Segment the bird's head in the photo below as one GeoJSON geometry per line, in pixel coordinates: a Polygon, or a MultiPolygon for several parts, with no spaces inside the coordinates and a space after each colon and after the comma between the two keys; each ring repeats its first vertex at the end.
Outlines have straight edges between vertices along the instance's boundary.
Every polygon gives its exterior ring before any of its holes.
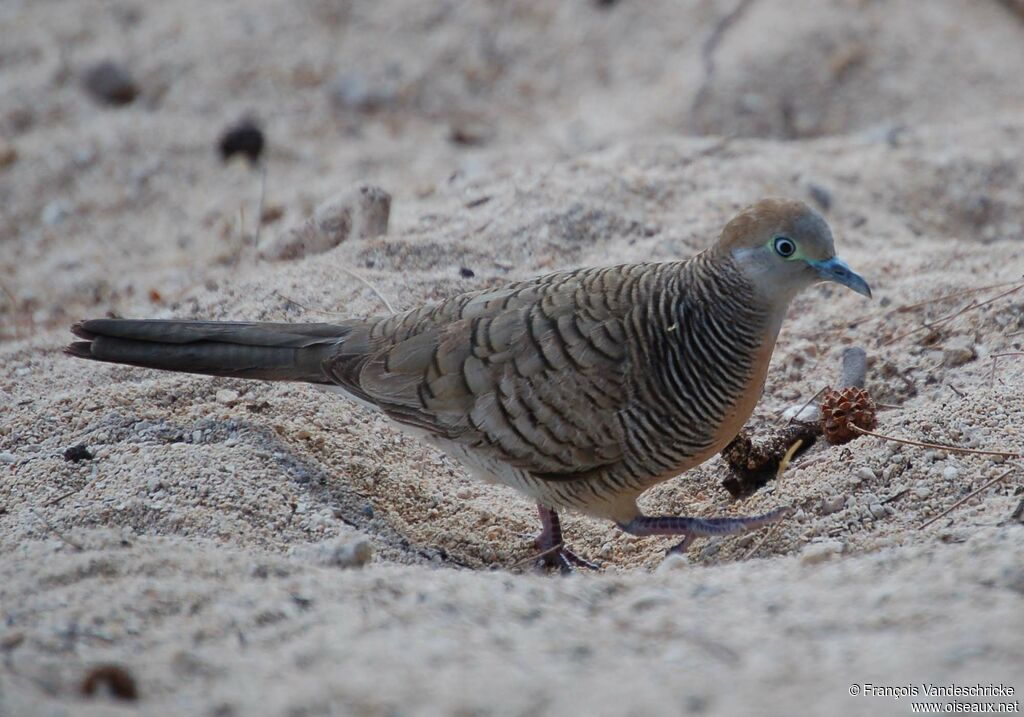
{"type": "Polygon", "coordinates": [[[740,212],[723,229],[715,250],[729,255],[764,297],[787,304],[797,292],[817,282],[826,281],[838,283],[870,298],[871,290],[866,281],[835,255],[832,233],[825,220],[802,202],[786,199],[764,199],[740,212]]]}

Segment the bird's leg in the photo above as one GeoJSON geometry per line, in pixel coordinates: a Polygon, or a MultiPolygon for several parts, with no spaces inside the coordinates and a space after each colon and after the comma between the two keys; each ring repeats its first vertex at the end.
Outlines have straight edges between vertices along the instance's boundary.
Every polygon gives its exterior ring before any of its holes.
{"type": "Polygon", "coordinates": [[[667,516],[637,516],[627,523],[620,523],[619,527],[625,532],[638,536],[667,535],[679,535],[684,536],[682,541],[671,548],[668,553],[684,552],[696,537],[706,537],[731,534],[753,530],[778,522],[790,514],[790,508],[784,507],[758,516],[702,518],[667,516]]]}
{"type": "Polygon", "coordinates": [[[579,557],[564,545],[561,528],[560,520],[556,511],[538,503],[538,511],[542,526],[542,530],[536,537],[534,541],[537,548],[541,551],[540,562],[549,567],[556,567],[562,572],[570,572],[573,567],[582,567],[595,570],[599,569],[598,565],[579,557]]]}

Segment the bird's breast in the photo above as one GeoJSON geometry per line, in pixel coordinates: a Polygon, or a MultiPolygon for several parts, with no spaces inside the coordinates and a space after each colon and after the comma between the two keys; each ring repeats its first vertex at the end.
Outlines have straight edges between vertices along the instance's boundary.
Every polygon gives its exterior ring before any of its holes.
{"type": "Polygon", "coordinates": [[[762,394],[776,339],[772,334],[755,353],[751,366],[750,375],[743,390],[736,396],[732,405],[728,407],[714,433],[709,456],[719,452],[737,435],[752,414],[762,394]]]}
{"type": "Polygon", "coordinates": [[[764,313],[754,310],[744,296],[722,291],[723,300],[717,303],[691,300],[681,302],[662,332],[653,332],[644,347],[649,353],[639,359],[647,362],[635,398],[625,416],[633,476],[647,485],[672,477],[703,462],[723,448],[737,433],[751,414],[760,397],[774,345],[775,334],[764,313]]]}

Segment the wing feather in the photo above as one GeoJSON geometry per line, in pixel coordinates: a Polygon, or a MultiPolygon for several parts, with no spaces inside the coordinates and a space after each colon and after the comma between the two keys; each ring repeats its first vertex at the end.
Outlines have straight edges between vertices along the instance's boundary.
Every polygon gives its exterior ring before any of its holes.
{"type": "Polygon", "coordinates": [[[455,297],[441,304],[382,319],[370,327],[366,353],[339,355],[325,362],[325,370],[340,385],[375,404],[395,420],[467,446],[549,480],[570,480],[621,460],[625,450],[620,411],[629,403],[628,362],[624,323],[630,308],[626,283],[630,276],[601,269],[553,275],[499,289],[455,297]]]}

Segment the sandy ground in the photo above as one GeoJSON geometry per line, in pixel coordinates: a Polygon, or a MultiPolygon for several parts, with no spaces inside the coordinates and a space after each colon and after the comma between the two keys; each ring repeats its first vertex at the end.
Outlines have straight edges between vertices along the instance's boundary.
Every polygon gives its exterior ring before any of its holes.
{"type": "Polygon", "coordinates": [[[885,406],[878,429],[891,435],[981,449],[1024,449],[1024,289],[1024,226],[1024,22],[1008,2],[754,0],[726,27],[734,2],[558,3],[250,1],[168,3],[6,0],[0,4],[0,621],[0,715],[598,715],[911,713],[907,698],[849,695],[850,685],[1007,684],[1024,691],[1024,528],[1019,517],[1024,468],[924,528],[925,522],[1016,465],[1010,461],[863,438],[841,449],[815,445],[777,482],[738,504],[729,500],[718,458],[646,495],[649,512],[702,515],[752,513],[789,503],[799,512],[768,532],[696,543],[686,556],[663,560],[669,540],[634,539],[589,519],[566,515],[567,536],[577,551],[604,564],[603,573],[547,577],[524,565],[536,527],[533,507],[510,490],[475,483],[448,459],[393,431],[381,417],[310,387],[181,376],[75,361],[59,353],[73,319],[106,315],[314,321],[386,311],[355,270],[398,308],[559,268],[686,256],[707,245],[735,209],[767,194],[814,201],[832,223],[842,255],[873,284],[875,301],[819,286],[794,302],[753,424],[764,425],[834,380],[844,346],[862,344],[871,358],[868,387],[885,406]],[[241,160],[223,165],[214,148],[221,130],[249,114],[267,130],[264,241],[303,220],[319,202],[368,181],[394,197],[388,235],[347,241],[325,254],[286,262],[260,261],[254,245],[262,176],[241,160]],[[92,62],[110,58],[132,70],[141,94],[124,108],[100,106],[79,79],[92,62]],[[123,665],[137,680],[138,702],[80,694],[83,677],[102,662],[123,665]],[[63,451],[80,443],[95,457],[72,463],[63,451]]]}

